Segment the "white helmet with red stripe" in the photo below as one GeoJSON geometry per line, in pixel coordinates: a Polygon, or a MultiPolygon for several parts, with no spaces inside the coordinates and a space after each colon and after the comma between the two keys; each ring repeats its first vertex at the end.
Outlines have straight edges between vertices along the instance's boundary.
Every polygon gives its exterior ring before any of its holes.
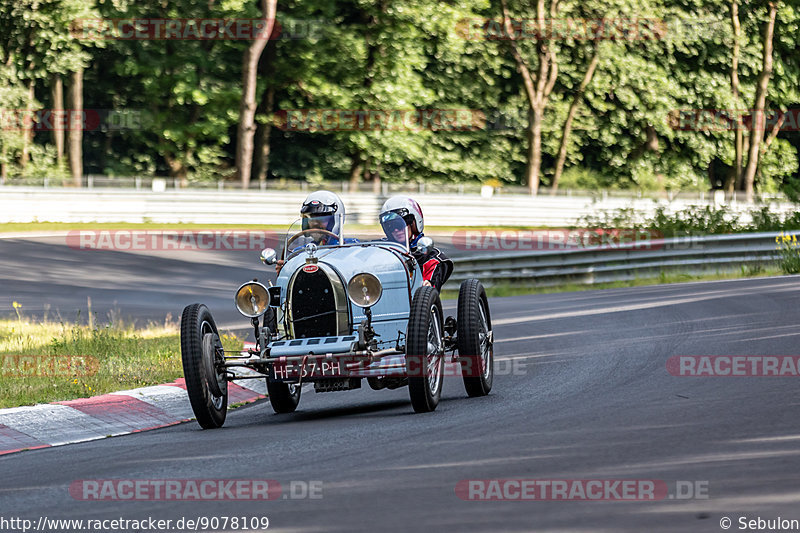
{"type": "Polygon", "coordinates": [[[392,212],[397,214],[403,218],[410,227],[412,220],[416,225],[416,234],[422,233],[424,228],[424,218],[421,208],[417,202],[408,196],[402,195],[397,195],[386,200],[381,209],[380,215],[382,216],[387,213],[392,212]]]}

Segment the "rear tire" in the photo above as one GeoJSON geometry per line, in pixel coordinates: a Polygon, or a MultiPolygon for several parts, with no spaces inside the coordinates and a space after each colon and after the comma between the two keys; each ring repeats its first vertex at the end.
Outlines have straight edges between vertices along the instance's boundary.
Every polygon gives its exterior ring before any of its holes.
{"type": "Polygon", "coordinates": [[[491,320],[487,297],[484,288],[478,279],[468,279],[461,283],[458,300],[457,323],[458,327],[457,336],[458,351],[461,362],[464,385],[469,397],[476,397],[488,395],[492,387],[493,379],[493,340],[491,334],[491,320]]]}
{"type": "Polygon", "coordinates": [[[204,344],[213,346],[219,343],[218,331],[210,312],[206,306],[201,304],[193,304],[184,308],[181,319],[181,352],[186,388],[193,411],[200,426],[206,429],[221,428],[226,418],[228,400],[227,383],[223,376],[221,383],[218,375],[208,374],[208,368],[213,368],[213,362],[205,359],[215,357],[214,353],[204,354],[204,344]],[[208,383],[215,379],[217,390],[222,394],[214,396],[208,383]],[[209,334],[211,338],[204,338],[209,334]]]}
{"type": "Polygon", "coordinates": [[[433,287],[423,286],[418,289],[413,299],[410,311],[406,339],[406,367],[410,397],[414,411],[418,413],[434,411],[439,403],[443,384],[444,357],[442,308],[438,292],[433,287]]]}

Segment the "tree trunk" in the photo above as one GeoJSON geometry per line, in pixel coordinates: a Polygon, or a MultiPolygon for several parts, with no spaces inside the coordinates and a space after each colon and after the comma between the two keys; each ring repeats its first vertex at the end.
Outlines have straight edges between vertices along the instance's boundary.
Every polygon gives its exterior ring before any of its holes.
{"type": "Polygon", "coordinates": [[[55,125],[64,122],[61,116],[64,110],[63,82],[59,73],[52,76],[52,111],[54,116],[59,117],[53,121],[54,127],[52,132],[54,141],[56,148],[56,162],[58,167],[61,168],[63,164],[64,152],[64,141],[65,143],[64,129],[55,125]]]}
{"type": "Polygon", "coordinates": [[[375,171],[372,174],[373,194],[377,196],[381,193],[381,164],[377,162],[375,171]]]}
{"type": "Polygon", "coordinates": [[[363,163],[360,152],[356,151],[351,157],[351,163],[349,175],[349,188],[350,192],[357,192],[359,183],[362,179],[363,163]]]}
{"type": "Polygon", "coordinates": [[[4,185],[7,179],[8,175],[8,169],[7,164],[5,158],[6,158],[7,150],[5,143],[2,143],[2,146],[0,146],[0,185],[4,185]]]}
{"type": "Polygon", "coordinates": [[[780,117],[775,123],[770,133],[767,137],[761,148],[759,157],[762,158],[776,138],[780,131],[785,121],[786,115],[784,112],[780,112],[780,117]]]}
{"type": "Polygon", "coordinates": [[[747,201],[752,203],[754,191],[754,182],[760,154],[759,148],[764,134],[765,117],[764,110],[768,86],[773,66],[772,52],[773,48],[773,39],[777,10],[777,2],[769,2],[769,19],[764,34],[762,65],[757,84],[748,151],[747,165],[744,171],[744,181],[747,201]]]}
{"type": "Polygon", "coordinates": [[[70,116],[67,122],[69,131],[68,138],[68,147],[71,175],[75,186],[82,187],[83,166],[82,163],[82,136],[84,124],[83,95],[82,91],[83,79],[83,67],[80,67],[71,74],[71,81],[69,89],[69,100],[70,116]]]}
{"type": "MultiPolygon", "coordinates": [[[[504,27],[508,36],[512,54],[522,78],[529,109],[528,142],[528,149],[525,179],[532,195],[536,195],[538,191],[541,162],[541,133],[544,114],[549,96],[553,89],[558,73],[558,67],[555,54],[548,46],[545,40],[538,40],[536,45],[538,62],[538,70],[534,75],[529,67],[525,59],[517,48],[515,34],[507,7],[506,0],[501,0],[504,27]]],[[[548,14],[545,10],[545,0],[536,0],[536,22],[539,33],[545,33],[545,18],[548,14]]],[[[551,18],[556,18],[558,7],[558,0],[551,0],[549,14],[551,18]]]]}
{"type": "Polygon", "coordinates": [[[22,142],[22,146],[20,160],[20,167],[23,174],[30,159],[30,146],[33,141],[33,104],[35,97],[35,83],[34,79],[30,79],[28,83],[28,93],[26,101],[26,115],[23,123],[22,142]]]}
{"type": "Polygon", "coordinates": [[[255,160],[253,166],[253,173],[261,184],[265,184],[269,169],[269,162],[271,150],[271,133],[274,123],[274,103],[276,88],[272,81],[275,77],[276,43],[269,40],[259,62],[259,76],[269,81],[266,90],[262,93],[256,114],[267,116],[267,122],[257,124],[255,146],[255,160]]]}
{"type": "Polygon", "coordinates": [[[525,179],[531,195],[537,195],[540,179],[541,157],[541,138],[542,132],[543,110],[533,108],[530,113],[530,117],[527,134],[528,138],[528,147],[526,171],[525,179]]]}
{"type": "MultiPolygon", "coordinates": [[[[171,154],[165,153],[163,156],[170,170],[170,176],[179,179],[182,187],[188,186],[188,169],[180,159],[171,154]]],[[[186,155],[191,157],[191,151],[186,155]]]]}
{"type": "Polygon", "coordinates": [[[591,81],[599,60],[599,53],[597,48],[595,48],[594,54],[586,71],[579,87],[572,100],[564,126],[560,143],[551,189],[551,195],[555,195],[558,188],[558,183],[562,174],[567,154],[567,149],[573,121],[585,91],[591,81]]]}
{"type": "Polygon", "coordinates": [[[255,146],[257,147],[256,156],[254,163],[254,173],[260,183],[265,183],[268,174],[270,153],[271,149],[270,138],[273,122],[272,123],[275,90],[273,86],[269,86],[262,95],[261,106],[261,112],[268,116],[268,120],[262,124],[258,124],[256,131],[256,135],[255,146]]]}
{"type": "Polygon", "coordinates": [[[646,123],[645,132],[646,137],[644,142],[629,154],[628,160],[633,161],[643,156],[648,151],[657,152],[659,149],[659,140],[656,131],[652,125],[646,123]]]}
{"type": "MultiPolygon", "coordinates": [[[[268,41],[268,37],[262,37],[254,40],[245,52],[243,58],[242,90],[236,152],[236,165],[239,179],[244,190],[249,188],[254,149],[253,142],[255,131],[256,89],[259,59],[268,41]]],[[[262,11],[266,25],[264,36],[271,36],[274,25],[277,0],[261,0],[262,11]]]]}
{"type": "Polygon", "coordinates": [[[743,174],[742,170],[743,148],[743,135],[741,113],[739,107],[739,87],[738,68],[740,44],[740,36],[741,32],[738,14],[738,0],[732,0],[731,5],[731,19],[734,37],[731,70],[731,84],[733,100],[736,107],[735,111],[735,117],[736,123],[734,131],[735,141],[735,150],[734,179],[729,181],[728,188],[728,193],[733,193],[734,188],[742,189],[742,185],[743,174]]]}

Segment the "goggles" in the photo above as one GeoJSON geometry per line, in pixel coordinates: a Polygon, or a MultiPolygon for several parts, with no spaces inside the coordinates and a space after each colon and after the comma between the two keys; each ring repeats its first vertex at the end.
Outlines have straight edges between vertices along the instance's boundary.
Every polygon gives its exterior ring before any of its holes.
{"type": "Polygon", "coordinates": [[[409,225],[404,218],[398,213],[393,211],[382,214],[380,218],[380,223],[385,234],[389,240],[401,243],[402,244],[406,244],[406,229],[409,225]],[[400,236],[395,234],[401,232],[400,236]]]}

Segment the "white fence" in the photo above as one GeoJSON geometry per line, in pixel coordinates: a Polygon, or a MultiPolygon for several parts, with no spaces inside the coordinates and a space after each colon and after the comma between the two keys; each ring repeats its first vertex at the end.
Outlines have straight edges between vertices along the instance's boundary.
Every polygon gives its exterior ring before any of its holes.
{"type": "MultiPolygon", "coordinates": [[[[90,189],[23,187],[0,186],[0,222],[93,222],[231,224],[284,224],[296,217],[306,193],[301,191],[166,190],[162,192],[122,189],[90,189]]],[[[650,214],[658,205],[669,206],[669,210],[679,210],[691,205],[719,202],[724,198],[712,195],[707,200],[678,198],[672,201],[640,198],[562,196],[496,195],[486,198],[479,195],[437,194],[429,187],[425,193],[413,195],[421,203],[428,225],[461,227],[502,225],[523,227],[548,226],[554,227],[575,225],[581,217],[622,208],[632,208],[640,214],[650,214]]],[[[348,222],[373,225],[385,196],[366,193],[341,194],[347,206],[348,222]]],[[[732,211],[744,214],[753,205],[742,203],[730,203],[732,211]]],[[[796,208],[792,203],[774,203],[773,209],[785,212],[796,208]]]]}

